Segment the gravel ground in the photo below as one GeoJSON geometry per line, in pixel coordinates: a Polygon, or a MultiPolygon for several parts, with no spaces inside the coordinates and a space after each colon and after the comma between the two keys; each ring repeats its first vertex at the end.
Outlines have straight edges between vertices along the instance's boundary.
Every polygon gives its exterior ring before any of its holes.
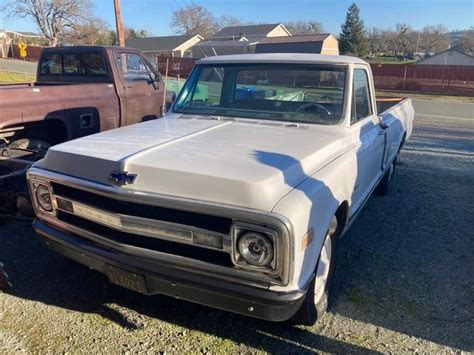
{"type": "Polygon", "coordinates": [[[107,352],[148,351],[205,353],[210,352],[413,352],[419,353],[474,351],[474,282],[474,210],[472,200],[474,193],[474,119],[433,119],[423,115],[417,119],[414,135],[403,151],[390,196],[371,198],[341,243],[341,250],[330,311],[313,327],[295,327],[256,320],[161,296],[146,297],[109,284],[105,277],[42,248],[27,222],[10,222],[0,225],[0,256],[15,287],[7,293],[0,294],[0,353],[31,352],[107,352]]]}

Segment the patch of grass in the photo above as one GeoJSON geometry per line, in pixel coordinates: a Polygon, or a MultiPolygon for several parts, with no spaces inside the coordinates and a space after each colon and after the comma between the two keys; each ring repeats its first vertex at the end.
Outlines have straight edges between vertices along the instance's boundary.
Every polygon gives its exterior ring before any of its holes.
{"type": "Polygon", "coordinates": [[[4,71],[0,71],[0,84],[4,84],[25,83],[30,83],[35,81],[36,79],[36,75],[25,73],[20,73],[4,71]]]}
{"type": "Polygon", "coordinates": [[[354,339],[355,343],[360,346],[363,346],[367,340],[367,338],[361,334],[357,334],[354,339]]]}

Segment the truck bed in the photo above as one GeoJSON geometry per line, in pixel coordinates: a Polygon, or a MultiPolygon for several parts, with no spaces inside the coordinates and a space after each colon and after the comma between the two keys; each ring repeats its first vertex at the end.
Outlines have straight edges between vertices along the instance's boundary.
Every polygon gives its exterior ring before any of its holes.
{"type": "Polygon", "coordinates": [[[2,109],[0,115],[0,129],[13,125],[18,125],[19,122],[24,123],[36,121],[40,118],[65,120],[72,112],[79,110],[92,107],[97,109],[101,122],[101,130],[111,129],[117,127],[117,122],[116,118],[120,116],[118,98],[116,94],[114,85],[106,83],[86,83],[82,84],[42,85],[26,84],[0,86],[0,106],[2,109]]]}
{"type": "Polygon", "coordinates": [[[379,113],[383,113],[385,111],[401,102],[407,98],[395,97],[376,97],[377,110],[379,113]]]}

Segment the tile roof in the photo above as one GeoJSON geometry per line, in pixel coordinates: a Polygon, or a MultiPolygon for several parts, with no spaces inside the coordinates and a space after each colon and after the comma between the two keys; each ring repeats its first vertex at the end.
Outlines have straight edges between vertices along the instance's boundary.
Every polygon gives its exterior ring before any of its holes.
{"type": "Polygon", "coordinates": [[[241,26],[234,26],[226,27],[221,30],[214,35],[213,38],[238,36],[242,34],[246,36],[253,35],[266,35],[280,25],[280,23],[275,23],[273,24],[247,25],[241,26]]]}
{"type": "Polygon", "coordinates": [[[130,38],[125,41],[127,47],[135,48],[144,51],[170,51],[181,45],[185,42],[194,37],[189,35],[178,35],[176,36],[150,37],[142,38],[130,38]]]}
{"type": "Polygon", "coordinates": [[[246,41],[237,41],[227,40],[225,41],[211,41],[201,42],[191,47],[191,49],[195,58],[210,57],[208,56],[222,55],[239,54],[248,53],[248,48],[250,43],[246,41]]]}

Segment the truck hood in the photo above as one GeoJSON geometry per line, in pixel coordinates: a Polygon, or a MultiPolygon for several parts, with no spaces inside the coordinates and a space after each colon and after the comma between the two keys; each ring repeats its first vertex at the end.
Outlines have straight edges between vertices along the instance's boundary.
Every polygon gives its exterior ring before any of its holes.
{"type": "Polygon", "coordinates": [[[155,120],[109,131],[71,141],[52,147],[37,167],[107,185],[116,185],[109,178],[112,171],[125,171],[136,175],[135,182],[121,186],[125,189],[175,196],[260,210],[270,211],[281,198],[296,186],[347,149],[342,142],[345,129],[339,126],[298,125],[250,120],[212,120],[201,117],[174,116],[170,118],[155,120]]]}

